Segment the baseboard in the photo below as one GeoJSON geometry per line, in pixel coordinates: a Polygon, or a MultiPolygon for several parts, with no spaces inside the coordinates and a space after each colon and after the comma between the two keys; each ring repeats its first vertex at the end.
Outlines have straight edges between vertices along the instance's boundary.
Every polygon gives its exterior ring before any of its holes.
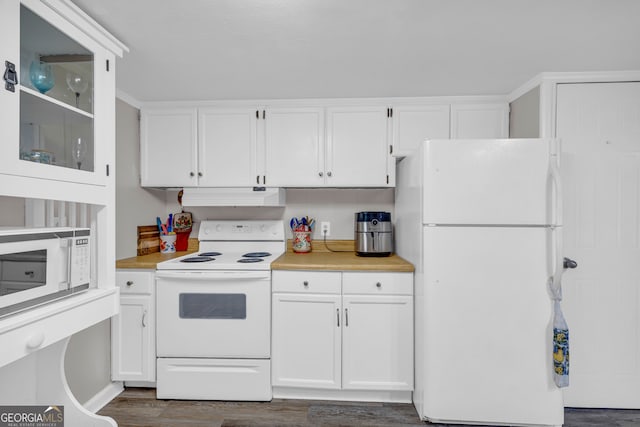
{"type": "Polygon", "coordinates": [[[412,391],[406,391],[348,390],[318,389],[313,389],[273,386],[273,398],[294,399],[319,400],[355,401],[356,402],[381,402],[408,403],[412,403],[412,391]]]}
{"type": "Polygon", "coordinates": [[[117,396],[124,390],[123,382],[112,382],[97,393],[83,404],[83,407],[89,411],[95,413],[101,409],[117,396]]]}

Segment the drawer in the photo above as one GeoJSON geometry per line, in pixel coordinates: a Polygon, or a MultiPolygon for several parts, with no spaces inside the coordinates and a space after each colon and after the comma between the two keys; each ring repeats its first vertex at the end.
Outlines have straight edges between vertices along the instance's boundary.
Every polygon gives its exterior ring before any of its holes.
{"type": "Polygon", "coordinates": [[[413,273],[396,273],[374,272],[343,272],[343,294],[374,294],[397,295],[413,295],[413,273]]]}
{"type": "Polygon", "coordinates": [[[341,272],[335,272],[297,271],[283,271],[280,270],[272,272],[272,292],[299,293],[334,294],[341,294],[341,272]]]}
{"type": "Polygon", "coordinates": [[[40,283],[46,283],[46,262],[30,261],[1,261],[1,280],[6,281],[40,283]]]}
{"type": "Polygon", "coordinates": [[[125,270],[116,270],[116,286],[120,287],[121,294],[152,294],[153,292],[154,272],[150,270],[148,271],[125,270]]]}

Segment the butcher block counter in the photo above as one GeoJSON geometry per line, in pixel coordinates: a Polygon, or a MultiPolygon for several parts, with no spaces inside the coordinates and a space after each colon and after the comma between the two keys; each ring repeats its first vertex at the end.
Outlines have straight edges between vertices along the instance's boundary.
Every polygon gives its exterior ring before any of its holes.
{"type": "Polygon", "coordinates": [[[336,252],[330,251],[325,245],[323,241],[312,241],[312,251],[307,253],[294,253],[289,240],[287,250],[288,251],[271,263],[271,270],[322,270],[345,271],[374,271],[397,272],[414,272],[414,266],[402,258],[394,254],[387,257],[365,257],[357,256],[354,250],[354,242],[350,240],[327,241],[327,246],[336,252]]]}
{"type": "Polygon", "coordinates": [[[198,252],[198,239],[189,239],[187,251],[179,251],[172,254],[163,254],[159,252],[155,252],[150,254],[132,257],[119,260],[116,261],[116,269],[150,269],[155,270],[158,263],[192,253],[198,252]]]}

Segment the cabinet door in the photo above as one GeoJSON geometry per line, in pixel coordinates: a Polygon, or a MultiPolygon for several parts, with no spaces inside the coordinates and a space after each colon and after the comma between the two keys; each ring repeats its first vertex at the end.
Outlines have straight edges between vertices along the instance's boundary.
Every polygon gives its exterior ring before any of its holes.
{"type": "Polygon", "coordinates": [[[267,109],[265,123],[265,164],[266,184],[271,186],[294,187],[317,186],[324,185],[324,113],[322,108],[298,108],[284,109],[267,109]]]}
{"type": "Polygon", "coordinates": [[[175,109],[142,110],[141,117],[141,185],[163,187],[196,186],[198,181],[197,172],[197,116],[195,107],[175,109]]]}
{"type": "Polygon", "coordinates": [[[392,111],[393,131],[393,148],[392,153],[394,157],[407,155],[418,149],[421,143],[428,139],[449,139],[450,125],[449,121],[450,109],[449,104],[445,105],[419,105],[394,107],[392,111]]]}
{"type": "Polygon", "coordinates": [[[272,322],[272,385],[308,388],[339,389],[341,384],[341,314],[340,295],[321,295],[277,294],[273,295],[272,322]]]}
{"type": "Polygon", "coordinates": [[[27,7],[18,2],[2,1],[1,35],[3,42],[0,51],[2,59],[0,74],[4,75],[7,68],[4,61],[10,61],[14,66],[18,82],[11,91],[6,89],[4,79],[1,86],[0,103],[3,113],[3,124],[0,136],[3,141],[3,154],[0,158],[0,171],[13,175],[51,180],[105,186],[108,180],[107,167],[113,154],[113,112],[115,89],[115,70],[107,71],[104,65],[109,58],[114,63],[113,55],[107,54],[100,44],[86,33],[79,31],[72,22],[64,19],[47,5],[35,1],[27,7]]]}
{"type": "Polygon", "coordinates": [[[388,185],[392,182],[389,171],[388,117],[388,109],[384,107],[344,107],[327,109],[328,125],[327,146],[326,185],[332,187],[383,187],[388,185]]]}
{"type": "Polygon", "coordinates": [[[152,301],[152,297],[148,295],[127,295],[121,297],[120,306],[120,313],[112,318],[112,380],[118,380],[155,381],[155,342],[154,317],[152,301]]]}
{"type": "Polygon", "coordinates": [[[508,138],[508,124],[509,106],[505,103],[498,103],[496,104],[455,104],[451,105],[451,129],[450,134],[452,139],[480,138],[508,138]]]}
{"type": "Polygon", "coordinates": [[[413,313],[411,296],[388,295],[344,295],[343,300],[344,317],[342,365],[342,389],[361,390],[413,390],[413,313]]]}
{"type": "Polygon", "coordinates": [[[257,126],[256,109],[200,109],[198,116],[198,129],[199,185],[209,187],[213,186],[222,187],[244,187],[258,184],[257,179],[257,126]]]}

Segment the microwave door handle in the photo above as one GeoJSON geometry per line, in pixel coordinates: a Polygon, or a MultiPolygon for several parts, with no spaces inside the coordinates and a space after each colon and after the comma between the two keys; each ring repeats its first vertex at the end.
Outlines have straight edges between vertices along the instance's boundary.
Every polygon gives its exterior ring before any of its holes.
{"type": "Polygon", "coordinates": [[[67,257],[67,266],[66,279],[67,287],[66,289],[68,290],[72,288],[72,252],[73,238],[68,238],[64,240],[66,240],[67,257]]]}

